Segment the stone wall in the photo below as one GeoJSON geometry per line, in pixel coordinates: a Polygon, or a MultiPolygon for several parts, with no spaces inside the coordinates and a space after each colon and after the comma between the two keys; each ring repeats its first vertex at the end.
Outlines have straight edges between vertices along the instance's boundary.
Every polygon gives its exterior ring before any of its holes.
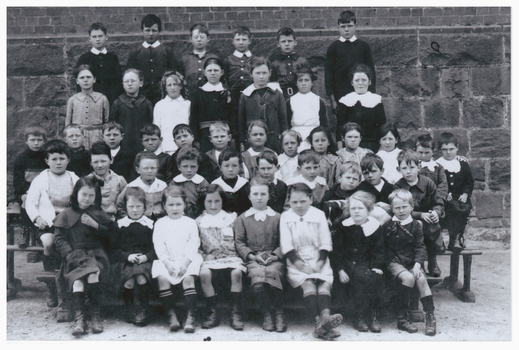
{"type": "MultiPolygon", "coordinates": [[[[460,153],[469,158],[476,182],[473,198],[474,208],[470,224],[479,239],[508,242],[510,222],[511,97],[510,88],[510,8],[356,8],[359,19],[359,36],[371,45],[377,72],[377,93],[382,95],[388,119],[397,123],[404,139],[411,139],[421,133],[430,132],[436,137],[447,130],[456,134],[460,142],[460,153]]],[[[23,128],[31,122],[39,122],[49,130],[51,137],[56,137],[64,125],[66,100],[75,92],[75,83],[70,74],[80,55],[89,49],[85,32],[91,22],[104,21],[111,33],[107,48],[118,54],[121,64],[125,65],[130,50],[140,44],[142,37],[138,34],[142,14],[157,13],[165,22],[161,41],[173,48],[178,58],[190,50],[186,29],[195,21],[207,22],[211,31],[210,50],[224,56],[232,53],[231,26],[248,24],[255,35],[251,49],[255,54],[269,56],[276,48],[275,31],[281,26],[289,25],[295,27],[298,37],[297,51],[309,60],[319,77],[315,85],[315,92],[324,97],[323,70],[327,46],[337,38],[336,17],[341,8],[52,8],[7,8],[7,69],[8,185],[12,182],[11,174],[13,157],[24,147],[23,128]]],[[[12,190],[8,186],[8,200],[12,198],[12,190]]]]}

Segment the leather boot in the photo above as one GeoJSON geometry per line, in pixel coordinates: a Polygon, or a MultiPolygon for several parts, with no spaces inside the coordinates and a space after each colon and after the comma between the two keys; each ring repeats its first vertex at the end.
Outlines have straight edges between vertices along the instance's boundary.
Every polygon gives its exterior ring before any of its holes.
{"type": "Polygon", "coordinates": [[[266,287],[263,283],[258,283],[253,285],[254,295],[255,293],[257,303],[262,313],[263,317],[263,322],[262,329],[266,331],[271,332],[275,330],[275,328],[270,309],[270,306],[268,294],[266,287]]]}
{"type": "Polygon", "coordinates": [[[74,318],[75,324],[72,330],[72,336],[79,336],[85,334],[86,325],[84,312],[85,310],[85,296],[83,292],[77,293],[73,293],[74,305],[74,318]]]}
{"type": "Polygon", "coordinates": [[[405,331],[409,333],[416,333],[419,329],[413,325],[409,322],[409,316],[407,312],[407,310],[400,310],[399,312],[397,324],[397,329],[405,331]]]}
{"type": "Polygon", "coordinates": [[[276,329],[274,324],[270,310],[266,310],[268,311],[263,311],[263,322],[262,329],[266,331],[271,332],[275,330],[276,329]]]}
{"type": "Polygon", "coordinates": [[[461,245],[459,240],[460,238],[460,234],[455,232],[449,232],[449,243],[448,247],[450,251],[455,252],[459,252],[463,249],[461,245]]]}
{"type": "Polygon", "coordinates": [[[197,297],[196,290],[193,288],[189,288],[184,291],[184,303],[187,309],[187,315],[186,320],[184,326],[184,333],[195,333],[195,324],[194,326],[195,320],[196,309],[197,297]]]}
{"type": "Polygon", "coordinates": [[[100,311],[103,295],[102,287],[99,282],[98,283],[88,284],[87,287],[91,310],[91,329],[94,334],[102,333],[104,329],[101,319],[100,315],[100,311]]]}
{"type": "Polygon", "coordinates": [[[195,331],[195,325],[194,327],[195,319],[195,314],[193,310],[188,310],[188,311],[184,327],[184,332],[187,333],[194,333],[195,331]]]}
{"type": "Polygon", "coordinates": [[[368,320],[368,324],[369,330],[373,333],[380,333],[381,331],[381,326],[378,320],[378,311],[376,310],[371,309],[367,312],[366,319],[368,320]]]}
{"type": "Polygon", "coordinates": [[[241,292],[231,292],[232,302],[231,321],[230,319],[231,327],[235,330],[240,331],[244,329],[244,324],[242,320],[241,310],[241,306],[240,302],[241,298],[241,292]]]}
{"type": "Polygon", "coordinates": [[[284,312],[281,308],[281,310],[277,310],[275,311],[276,325],[276,332],[286,332],[287,330],[287,326],[285,322],[284,312]]]}
{"type": "Polygon", "coordinates": [[[338,314],[330,315],[330,309],[325,309],[321,311],[321,312],[317,322],[315,332],[319,335],[323,335],[330,330],[339,326],[343,319],[342,315],[338,314]]]}
{"type": "Polygon", "coordinates": [[[53,308],[57,307],[59,303],[58,298],[57,289],[55,281],[50,281],[52,282],[47,283],[49,294],[47,298],[47,303],[46,303],[48,307],[53,308]]]}
{"type": "Polygon", "coordinates": [[[369,331],[369,327],[366,324],[364,320],[362,314],[364,313],[361,311],[357,311],[354,316],[353,323],[353,328],[360,332],[367,332],[369,331]]]}
{"type": "Polygon", "coordinates": [[[208,329],[213,328],[219,325],[220,321],[217,311],[217,297],[215,294],[214,296],[207,298],[206,299],[206,304],[208,311],[205,321],[201,324],[203,329],[208,329]]]}
{"type": "Polygon", "coordinates": [[[147,315],[146,315],[149,304],[149,290],[147,284],[143,285],[137,285],[136,296],[137,294],[137,301],[134,314],[133,323],[137,326],[145,326],[147,321],[147,315]]]}
{"type": "Polygon", "coordinates": [[[436,256],[435,254],[431,254],[429,255],[428,264],[428,271],[430,276],[434,277],[438,277],[441,275],[441,271],[437,263],[436,256]]]}
{"type": "Polygon", "coordinates": [[[425,334],[428,336],[434,336],[436,333],[436,320],[434,314],[435,313],[426,313],[425,322],[425,334]]]}
{"type": "Polygon", "coordinates": [[[27,226],[22,226],[21,232],[21,236],[18,245],[19,248],[24,249],[28,247],[30,242],[31,234],[31,228],[27,226]]]}

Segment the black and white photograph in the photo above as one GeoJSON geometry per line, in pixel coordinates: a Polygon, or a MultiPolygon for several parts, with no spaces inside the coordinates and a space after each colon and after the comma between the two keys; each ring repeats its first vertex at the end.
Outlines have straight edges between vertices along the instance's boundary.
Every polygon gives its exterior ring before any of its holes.
{"type": "Polygon", "coordinates": [[[427,342],[492,341],[508,347],[512,340],[512,68],[512,3],[418,3],[363,7],[364,3],[224,2],[176,3],[136,7],[142,3],[9,3],[5,7],[5,155],[6,253],[5,341],[10,346],[38,346],[38,342],[131,341],[236,342],[283,341],[348,342],[427,342]]]}

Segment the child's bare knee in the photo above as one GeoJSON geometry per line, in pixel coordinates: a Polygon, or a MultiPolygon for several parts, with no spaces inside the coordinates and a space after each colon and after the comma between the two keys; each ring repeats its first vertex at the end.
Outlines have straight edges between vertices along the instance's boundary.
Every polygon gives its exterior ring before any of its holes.
{"type": "Polygon", "coordinates": [[[199,276],[201,280],[202,284],[203,283],[211,282],[212,275],[211,270],[206,268],[202,268],[200,271],[199,276]]]}
{"type": "Polygon", "coordinates": [[[414,277],[410,272],[406,271],[404,272],[402,272],[398,277],[401,281],[404,286],[410,287],[414,287],[415,282],[415,278],[414,277]]]}
{"type": "Polygon", "coordinates": [[[84,292],[84,284],[82,280],[77,280],[73,282],[73,287],[72,285],[73,292],[84,292]]]}
{"type": "Polygon", "coordinates": [[[159,276],[158,276],[157,280],[158,284],[158,289],[161,291],[166,290],[170,288],[170,284],[168,280],[166,278],[159,276]]]}
{"type": "Polygon", "coordinates": [[[134,287],[135,282],[135,278],[133,277],[130,278],[130,279],[125,282],[124,287],[128,289],[133,289],[134,287]]]}
{"type": "Polygon", "coordinates": [[[87,278],[87,282],[90,284],[94,283],[98,283],[99,281],[99,277],[100,271],[97,271],[97,272],[89,274],[87,278]]]}
{"type": "Polygon", "coordinates": [[[140,275],[137,275],[135,279],[136,281],[139,285],[143,285],[147,283],[147,279],[146,278],[143,274],[138,274],[140,275]]]}
{"type": "Polygon", "coordinates": [[[242,271],[238,269],[233,269],[231,272],[231,278],[233,283],[241,283],[242,279],[242,271]]]}

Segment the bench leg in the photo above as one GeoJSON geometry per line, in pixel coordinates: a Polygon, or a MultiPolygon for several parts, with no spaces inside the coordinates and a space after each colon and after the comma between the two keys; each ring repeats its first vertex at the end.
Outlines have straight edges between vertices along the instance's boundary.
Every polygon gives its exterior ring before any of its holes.
{"type": "MultiPolygon", "coordinates": [[[[7,254],[7,298],[10,299],[16,295],[17,291],[21,289],[21,280],[15,278],[14,275],[14,251],[8,251],[7,254]]],[[[14,228],[13,223],[10,216],[8,218],[8,229],[7,244],[12,245],[14,244],[14,228]]]]}
{"type": "Polygon", "coordinates": [[[454,254],[450,256],[450,275],[444,279],[443,283],[447,286],[449,290],[454,291],[461,288],[461,284],[459,281],[459,254],[454,254]]]}
{"type": "Polygon", "coordinates": [[[475,303],[475,295],[470,289],[471,280],[471,276],[472,256],[470,255],[464,255],[463,258],[464,272],[463,287],[456,291],[456,295],[461,301],[466,302],[475,303]]]}

